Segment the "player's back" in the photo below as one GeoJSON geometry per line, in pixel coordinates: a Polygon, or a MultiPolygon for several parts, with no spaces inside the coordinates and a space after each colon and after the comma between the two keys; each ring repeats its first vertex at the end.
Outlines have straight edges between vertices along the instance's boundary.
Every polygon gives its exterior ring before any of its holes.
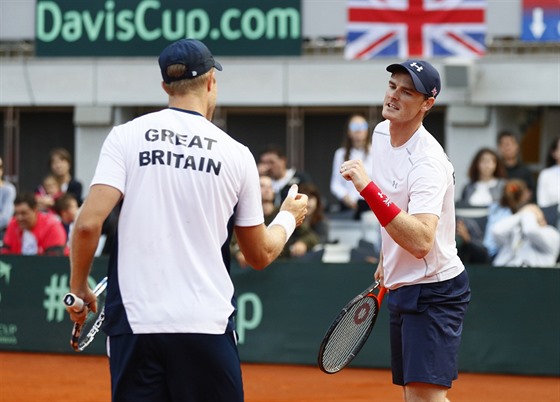
{"type": "Polygon", "coordinates": [[[150,332],[191,332],[222,333],[232,310],[233,286],[228,274],[229,263],[221,251],[229,244],[235,207],[241,208],[244,219],[262,219],[258,185],[254,195],[248,189],[247,182],[258,178],[254,159],[248,149],[234,140],[199,114],[176,109],[166,109],[136,119],[113,129],[104,145],[94,182],[111,185],[119,189],[124,196],[118,227],[118,258],[113,270],[118,270],[120,296],[126,309],[129,324],[135,333],[150,332]]]}

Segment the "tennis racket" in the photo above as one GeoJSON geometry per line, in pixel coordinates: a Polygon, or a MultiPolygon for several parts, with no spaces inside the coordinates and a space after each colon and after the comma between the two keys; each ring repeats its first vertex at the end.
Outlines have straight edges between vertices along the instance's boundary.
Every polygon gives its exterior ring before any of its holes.
{"type": "Polygon", "coordinates": [[[359,352],[367,340],[373,328],[379,313],[379,309],[387,288],[380,287],[380,281],[376,281],[365,290],[350,301],[342,310],[335,319],[327,331],[321,343],[318,355],[318,364],[320,369],[327,374],[333,374],[338,372],[348,365],[359,352]],[[372,292],[379,287],[380,288],[377,295],[372,292]]]}
{"type": "Polygon", "coordinates": [[[64,304],[78,313],[88,308],[87,318],[83,324],[74,323],[70,341],[70,344],[76,352],[81,352],[92,342],[102,326],[105,316],[104,312],[107,283],[107,276],[97,284],[93,291],[97,298],[97,312],[95,313],[89,310],[89,306],[82,299],[71,293],[67,293],[63,299],[64,304]]]}

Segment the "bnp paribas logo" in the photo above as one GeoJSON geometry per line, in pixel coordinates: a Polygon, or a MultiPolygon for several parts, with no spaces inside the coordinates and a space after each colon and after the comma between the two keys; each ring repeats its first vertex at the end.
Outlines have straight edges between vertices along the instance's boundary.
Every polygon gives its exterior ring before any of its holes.
{"type": "MultiPolygon", "coordinates": [[[[17,345],[17,325],[12,323],[8,323],[0,322],[0,344],[17,345]]],[[[2,290],[6,289],[10,282],[10,277],[12,266],[0,260],[0,308],[2,301],[2,290]]]]}

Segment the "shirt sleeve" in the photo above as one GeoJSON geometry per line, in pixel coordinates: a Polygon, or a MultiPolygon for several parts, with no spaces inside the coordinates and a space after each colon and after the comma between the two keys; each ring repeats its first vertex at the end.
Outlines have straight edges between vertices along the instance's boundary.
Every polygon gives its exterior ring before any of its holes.
{"type": "Polygon", "coordinates": [[[441,216],[444,198],[447,187],[449,185],[444,167],[438,161],[433,158],[424,158],[416,163],[409,173],[408,182],[410,198],[407,213],[412,214],[429,213],[441,216]]]}
{"type": "Polygon", "coordinates": [[[247,161],[245,168],[245,174],[242,174],[241,184],[239,194],[239,199],[236,211],[235,225],[247,227],[261,225],[264,221],[264,216],[262,206],[259,176],[256,164],[253,157],[248,148],[243,148],[248,155],[243,159],[247,161]]]}
{"type": "Polygon", "coordinates": [[[113,128],[107,137],[102,147],[97,166],[91,185],[98,184],[105,184],[116,188],[124,194],[126,185],[126,164],[124,150],[123,139],[124,135],[117,128],[113,128]]]}

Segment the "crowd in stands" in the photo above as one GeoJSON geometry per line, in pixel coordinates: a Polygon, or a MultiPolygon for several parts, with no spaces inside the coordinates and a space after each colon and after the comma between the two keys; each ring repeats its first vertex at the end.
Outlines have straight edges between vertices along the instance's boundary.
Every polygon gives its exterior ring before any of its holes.
{"type": "Polygon", "coordinates": [[[3,160],[0,156],[0,234],[2,239],[10,221],[13,217],[14,209],[14,202],[16,195],[16,189],[14,185],[10,182],[4,179],[4,169],[3,160]]]}
{"type": "MultiPolygon", "coordinates": [[[[48,171],[41,182],[37,186],[34,191],[25,191],[16,192],[15,185],[4,179],[3,170],[3,162],[0,157],[0,254],[29,255],[62,256],[69,254],[69,241],[73,223],[78,213],[82,200],[82,184],[71,175],[72,159],[70,152],[63,148],[53,148],[49,154],[48,171]]],[[[110,236],[111,240],[116,228],[115,216],[111,216],[102,239],[104,240],[110,236]]],[[[109,247],[103,248],[106,244],[102,240],[97,255],[109,252],[109,247]]]]}
{"type": "MultiPolygon", "coordinates": [[[[499,266],[528,266],[547,267],[560,266],[560,137],[553,139],[548,152],[545,166],[536,177],[521,160],[519,140],[513,132],[505,131],[498,134],[495,150],[485,146],[476,152],[466,174],[469,180],[463,189],[456,189],[459,195],[456,206],[456,242],[460,257],[467,264],[481,264],[499,266]]],[[[327,195],[317,187],[308,173],[290,166],[283,149],[272,144],[258,154],[257,163],[260,176],[262,201],[265,223],[269,225],[292,184],[298,184],[300,193],[306,194],[309,198],[307,218],[289,240],[280,258],[321,260],[325,248],[336,243],[339,239],[333,239],[331,220],[334,210],[336,217],[363,223],[361,237],[351,254],[352,260],[376,262],[380,249],[379,224],[365,202],[349,182],[345,181],[338,172],[339,166],[348,159],[362,159],[367,167],[371,158],[371,133],[365,116],[354,114],[349,117],[340,147],[334,153],[332,160],[332,173],[329,191],[336,203],[327,205],[327,195]]],[[[3,178],[3,161],[0,157],[0,254],[44,255],[67,255],[72,227],[82,201],[82,184],[71,176],[72,158],[67,149],[55,148],[49,154],[49,170],[33,192],[24,191],[17,193],[14,185],[3,178]]],[[[105,223],[101,240],[96,255],[109,254],[115,239],[119,211],[116,207],[105,223]]],[[[230,249],[232,256],[242,268],[248,266],[233,237],[230,249]]]]}
{"type": "Polygon", "coordinates": [[[560,256],[560,137],[553,139],[548,152],[546,166],[539,174],[536,182],[530,170],[521,160],[519,141],[513,133],[506,131],[499,134],[497,140],[497,152],[485,147],[476,153],[468,173],[470,181],[466,186],[457,205],[456,241],[460,256],[465,263],[491,264],[495,266],[550,267],[559,266],[560,256]],[[472,214],[473,208],[483,208],[480,214],[472,214]]]}

